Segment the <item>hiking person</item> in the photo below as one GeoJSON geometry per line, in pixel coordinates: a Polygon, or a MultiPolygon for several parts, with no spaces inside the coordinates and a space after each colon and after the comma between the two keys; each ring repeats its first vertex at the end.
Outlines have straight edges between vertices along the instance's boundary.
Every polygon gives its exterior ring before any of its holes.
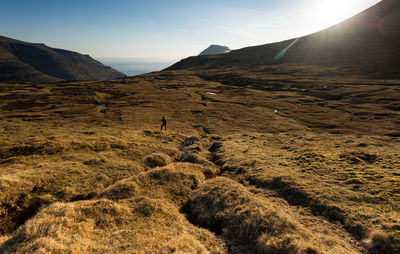
{"type": "Polygon", "coordinates": [[[166,119],[163,115],[161,121],[162,122],[160,130],[162,130],[163,126],[164,127],[166,131],[166,127],[167,121],[166,119]]]}

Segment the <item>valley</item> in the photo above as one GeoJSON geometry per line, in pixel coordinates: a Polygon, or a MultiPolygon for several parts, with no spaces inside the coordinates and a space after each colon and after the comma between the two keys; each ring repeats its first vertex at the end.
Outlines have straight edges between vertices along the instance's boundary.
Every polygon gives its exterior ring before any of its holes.
{"type": "Polygon", "coordinates": [[[394,253],[400,252],[399,205],[400,182],[399,105],[399,81],[375,79],[358,75],[338,75],[335,68],[288,65],[275,65],[251,70],[239,68],[217,69],[206,71],[166,71],[107,81],[86,81],[28,84],[0,84],[0,181],[1,253],[94,253],[115,251],[121,253],[394,253]],[[159,131],[162,115],[168,120],[167,131],[159,131]]]}

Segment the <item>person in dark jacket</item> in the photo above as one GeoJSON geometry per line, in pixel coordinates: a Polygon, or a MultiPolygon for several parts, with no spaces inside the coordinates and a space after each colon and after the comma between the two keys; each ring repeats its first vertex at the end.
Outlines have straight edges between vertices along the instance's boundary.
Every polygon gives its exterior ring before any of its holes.
{"type": "Polygon", "coordinates": [[[162,122],[160,130],[162,130],[163,126],[165,129],[166,130],[167,121],[165,117],[163,115],[161,121],[162,122]]]}

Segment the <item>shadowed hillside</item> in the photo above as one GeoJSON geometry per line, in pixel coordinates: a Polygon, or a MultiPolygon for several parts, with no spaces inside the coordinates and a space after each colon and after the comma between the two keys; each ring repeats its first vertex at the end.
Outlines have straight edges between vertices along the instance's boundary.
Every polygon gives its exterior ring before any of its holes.
{"type": "Polygon", "coordinates": [[[400,72],[400,18],[400,2],[395,0],[383,0],[383,1],[363,12],[337,25],[317,33],[291,40],[235,50],[223,55],[191,57],[183,60],[168,68],[169,70],[188,69],[204,69],[233,67],[246,68],[287,63],[294,64],[339,67],[345,70],[360,73],[374,74],[387,77],[389,76],[398,77],[400,72]]]}
{"type": "Polygon", "coordinates": [[[50,48],[43,44],[38,44],[23,42],[0,36],[0,81],[5,82],[49,82],[67,80],[103,80],[119,78],[124,76],[124,74],[104,65],[87,55],[83,55],[75,52],[59,49],[50,48]]]}

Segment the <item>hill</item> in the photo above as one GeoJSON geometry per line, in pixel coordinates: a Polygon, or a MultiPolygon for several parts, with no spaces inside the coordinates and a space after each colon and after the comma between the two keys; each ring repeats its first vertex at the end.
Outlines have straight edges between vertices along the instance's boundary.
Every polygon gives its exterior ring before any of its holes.
{"type": "Polygon", "coordinates": [[[235,50],[223,55],[190,57],[179,62],[168,68],[168,70],[189,69],[205,69],[234,67],[243,68],[253,68],[267,65],[286,64],[313,65],[335,67],[366,74],[376,74],[382,76],[399,77],[400,73],[400,22],[400,2],[395,0],[383,0],[374,6],[359,14],[337,25],[322,31],[296,39],[275,43],[235,50]]]}
{"type": "Polygon", "coordinates": [[[50,48],[43,44],[29,43],[0,36],[0,81],[5,82],[50,82],[66,80],[104,80],[124,77],[124,74],[104,65],[87,55],[83,55],[78,53],[61,49],[50,48]]]}
{"type": "Polygon", "coordinates": [[[229,52],[230,50],[229,48],[225,46],[215,45],[210,45],[207,49],[203,50],[198,56],[207,55],[224,54],[229,52]]]}

